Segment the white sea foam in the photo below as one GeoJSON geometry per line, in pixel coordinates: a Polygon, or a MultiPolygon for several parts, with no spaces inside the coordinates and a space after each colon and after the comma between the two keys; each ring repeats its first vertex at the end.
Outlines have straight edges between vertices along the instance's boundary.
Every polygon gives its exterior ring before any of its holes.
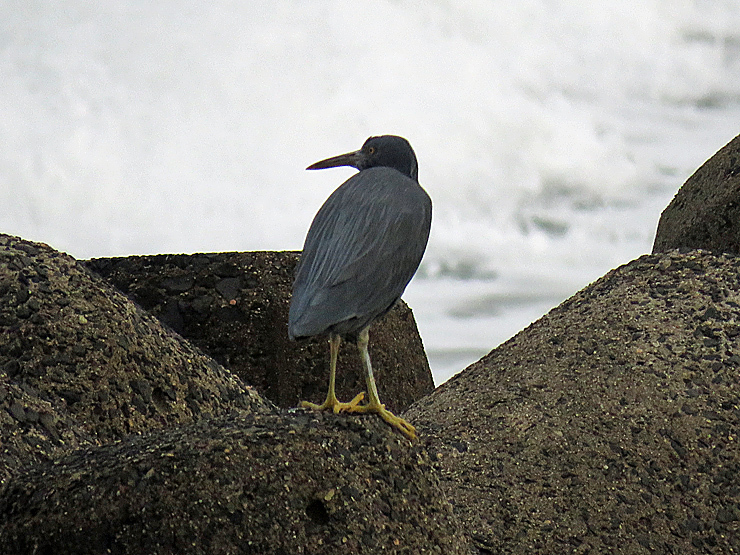
{"type": "Polygon", "coordinates": [[[315,210],[351,170],[302,171],[310,162],[358,147],[369,134],[398,133],[410,139],[420,161],[420,179],[435,202],[434,228],[422,270],[408,291],[438,383],[607,270],[649,250],[659,213],[688,175],[740,131],[740,4],[734,1],[632,0],[623,3],[529,0],[512,3],[468,1],[333,2],[164,0],[147,5],[133,0],[92,4],[83,0],[0,1],[0,230],[51,244],[78,257],[150,253],[299,248],[315,210]]]}

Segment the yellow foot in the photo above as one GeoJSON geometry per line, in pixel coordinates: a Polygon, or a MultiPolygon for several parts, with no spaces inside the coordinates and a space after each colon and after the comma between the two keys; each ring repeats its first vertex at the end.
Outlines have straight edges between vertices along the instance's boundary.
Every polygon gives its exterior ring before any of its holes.
{"type": "Polygon", "coordinates": [[[416,437],[415,427],[402,418],[395,415],[386,409],[384,405],[379,403],[365,405],[357,405],[347,410],[347,412],[356,413],[375,413],[377,414],[393,427],[397,429],[408,438],[412,440],[417,438],[416,437]]]}
{"type": "Polygon", "coordinates": [[[335,397],[333,398],[330,397],[326,399],[324,403],[320,405],[304,401],[300,402],[300,407],[309,409],[322,411],[331,410],[336,414],[343,411],[352,412],[364,398],[364,391],[356,396],[348,403],[338,401],[335,397]]]}

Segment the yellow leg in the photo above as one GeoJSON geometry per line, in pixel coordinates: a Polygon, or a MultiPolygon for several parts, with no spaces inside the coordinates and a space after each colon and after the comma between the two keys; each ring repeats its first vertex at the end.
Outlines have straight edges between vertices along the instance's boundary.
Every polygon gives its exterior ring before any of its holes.
{"type": "Polygon", "coordinates": [[[341,411],[350,410],[358,405],[364,397],[364,393],[358,394],[353,400],[348,403],[343,403],[338,400],[335,393],[335,385],[336,365],[339,348],[341,341],[341,336],[332,334],[329,339],[330,345],[330,372],[329,387],[326,399],[323,404],[319,405],[305,401],[300,402],[300,407],[316,410],[327,410],[331,409],[335,414],[341,411]]]}
{"type": "Polygon", "coordinates": [[[374,378],[368,350],[369,337],[368,328],[365,328],[359,335],[357,345],[366,370],[366,382],[369,395],[368,405],[355,405],[346,409],[347,412],[358,413],[376,413],[388,423],[399,430],[403,434],[410,439],[416,439],[416,434],[414,426],[386,409],[384,405],[380,402],[374,378]]]}

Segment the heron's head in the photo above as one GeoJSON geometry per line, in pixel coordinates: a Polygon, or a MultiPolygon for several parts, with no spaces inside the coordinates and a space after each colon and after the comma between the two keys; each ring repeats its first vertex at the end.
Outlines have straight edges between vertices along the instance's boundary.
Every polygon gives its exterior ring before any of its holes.
{"type": "Polygon", "coordinates": [[[392,135],[384,135],[368,138],[360,150],[340,155],[317,162],[308,167],[309,170],[320,169],[342,166],[350,166],[362,170],[374,167],[390,167],[415,180],[418,180],[418,167],[415,153],[407,140],[401,137],[392,135]]]}

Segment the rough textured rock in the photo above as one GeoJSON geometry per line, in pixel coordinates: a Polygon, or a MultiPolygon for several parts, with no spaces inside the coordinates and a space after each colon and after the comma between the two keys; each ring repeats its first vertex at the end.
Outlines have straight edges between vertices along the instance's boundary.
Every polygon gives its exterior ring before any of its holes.
{"type": "Polygon", "coordinates": [[[49,460],[65,452],[92,443],[91,439],[73,419],[63,403],[55,403],[41,398],[38,392],[24,384],[10,383],[6,373],[0,372],[0,487],[13,472],[29,463],[49,460]]]}
{"type": "Polygon", "coordinates": [[[411,407],[406,415],[424,432],[433,458],[438,458],[443,488],[481,553],[546,554],[739,553],[740,544],[740,258],[697,251],[644,256],[607,274],[411,407]]]}
{"type": "Polygon", "coordinates": [[[244,553],[249,554],[405,553],[410,554],[436,553],[453,554],[469,553],[448,503],[444,501],[426,452],[391,431],[379,418],[324,415],[299,411],[291,415],[252,415],[205,420],[190,426],[165,430],[107,446],[80,450],[52,464],[40,465],[16,478],[0,494],[0,553],[112,554],[159,553],[198,554],[244,553]]]}
{"type": "MultiPolygon", "coordinates": [[[[408,442],[375,416],[316,415],[310,411],[281,412],[228,370],[209,358],[72,258],[43,245],[0,234],[0,553],[324,553],[329,552],[468,553],[468,548],[421,445],[408,442]]],[[[291,347],[294,359],[319,366],[317,393],[323,396],[326,379],[324,342],[296,347],[285,339],[287,293],[296,256],[289,252],[237,255],[165,256],[94,262],[126,272],[143,263],[147,271],[132,277],[132,288],[154,303],[173,324],[206,328],[220,321],[217,333],[203,335],[222,347],[222,355],[239,357],[242,350],[274,390],[290,389],[297,374],[271,379],[269,360],[278,360],[291,347]],[[170,296],[158,297],[160,287],[170,296]]],[[[410,311],[401,307],[386,322],[383,333],[397,335],[383,341],[389,357],[404,351],[412,329],[429,374],[410,311]]],[[[399,391],[405,391],[410,377],[398,374],[399,391]]]]}
{"type": "Polygon", "coordinates": [[[105,443],[147,430],[191,422],[202,415],[222,414],[231,410],[272,411],[271,405],[229,372],[167,329],[98,277],[92,275],[72,258],[47,246],[0,234],[0,445],[1,451],[0,482],[22,464],[44,460],[87,443],[105,443]]]}
{"type": "Polygon", "coordinates": [[[688,179],[662,214],[658,226],[653,249],[653,253],[664,252],[683,247],[740,254],[740,135],[725,146],[706,162],[688,179]]]}
{"type": "MultiPolygon", "coordinates": [[[[328,384],[328,344],[323,337],[295,343],[287,338],[287,319],[291,287],[298,254],[293,252],[246,252],[185,255],[164,255],[93,259],[87,265],[217,361],[233,371],[282,408],[294,407],[302,400],[323,402],[328,384]]],[[[400,412],[414,401],[431,392],[434,386],[430,369],[412,313],[402,301],[371,329],[370,351],[381,399],[392,410],[400,412]]],[[[364,372],[355,345],[345,344],[340,351],[337,380],[337,395],[347,401],[365,389],[364,372]]]]}

